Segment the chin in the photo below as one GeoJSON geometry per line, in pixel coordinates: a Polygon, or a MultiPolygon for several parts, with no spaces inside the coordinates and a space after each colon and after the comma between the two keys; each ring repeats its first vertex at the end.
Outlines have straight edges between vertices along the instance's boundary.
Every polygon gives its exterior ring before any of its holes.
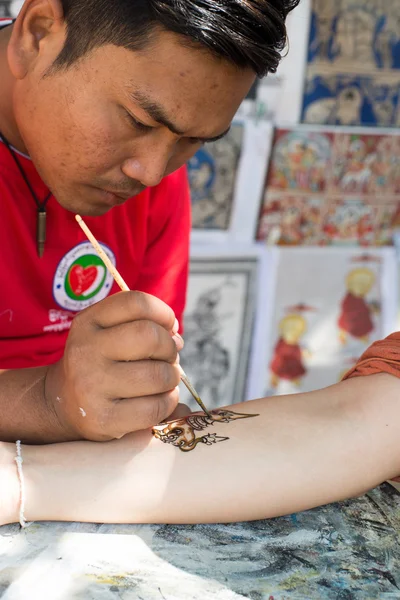
{"type": "Polygon", "coordinates": [[[77,213],[82,216],[95,217],[101,216],[109,212],[113,207],[106,207],[103,205],[93,205],[91,206],[86,206],[75,209],[68,209],[75,214],[77,213]]]}
{"type": "Polygon", "coordinates": [[[103,204],[97,203],[91,203],[85,202],[79,203],[64,202],[63,199],[59,200],[55,195],[59,204],[66,210],[74,214],[78,214],[82,216],[94,217],[101,216],[105,214],[110,211],[112,207],[103,204]]]}

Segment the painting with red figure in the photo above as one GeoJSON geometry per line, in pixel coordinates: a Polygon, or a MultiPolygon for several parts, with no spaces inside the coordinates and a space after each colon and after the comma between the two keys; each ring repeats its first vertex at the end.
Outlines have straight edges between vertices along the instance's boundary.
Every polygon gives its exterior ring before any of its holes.
{"type": "Polygon", "coordinates": [[[281,319],[279,323],[279,337],[274,348],[273,357],[270,366],[271,375],[270,384],[272,389],[277,389],[281,380],[285,380],[291,382],[295,387],[300,387],[302,379],[307,374],[306,361],[309,352],[306,347],[302,345],[301,341],[307,330],[307,312],[315,312],[315,308],[302,303],[296,305],[287,307],[286,313],[281,319]]]}

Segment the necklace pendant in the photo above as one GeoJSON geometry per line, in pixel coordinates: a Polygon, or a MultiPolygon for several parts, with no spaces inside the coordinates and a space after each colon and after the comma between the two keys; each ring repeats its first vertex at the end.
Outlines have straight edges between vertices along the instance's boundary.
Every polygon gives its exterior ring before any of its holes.
{"type": "Polygon", "coordinates": [[[47,216],[46,209],[38,209],[37,216],[37,235],[36,239],[37,243],[37,251],[40,258],[43,256],[45,246],[46,236],[46,226],[47,216]]]}

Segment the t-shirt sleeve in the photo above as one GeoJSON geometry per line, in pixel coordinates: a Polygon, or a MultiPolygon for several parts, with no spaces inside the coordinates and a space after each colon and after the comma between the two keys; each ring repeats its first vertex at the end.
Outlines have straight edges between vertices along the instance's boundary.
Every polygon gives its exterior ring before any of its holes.
{"type": "Polygon", "coordinates": [[[395,332],[386,338],[372,344],[363,354],[356,364],[347,372],[343,378],[345,380],[352,377],[363,376],[381,373],[387,373],[400,378],[400,332],[395,332]]]}
{"type": "Polygon", "coordinates": [[[191,208],[189,187],[186,167],[183,167],[163,180],[152,195],[148,225],[148,243],[141,271],[135,288],[158,297],[168,304],[173,309],[182,329],[182,322],[186,299],[189,257],[189,245],[191,225],[191,208]]]}

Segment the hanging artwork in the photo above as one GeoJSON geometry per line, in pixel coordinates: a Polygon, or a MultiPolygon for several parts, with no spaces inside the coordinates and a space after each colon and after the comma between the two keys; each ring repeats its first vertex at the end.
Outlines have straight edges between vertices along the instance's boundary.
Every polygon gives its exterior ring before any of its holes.
{"type": "Polygon", "coordinates": [[[292,383],[296,387],[300,387],[303,379],[307,373],[307,369],[305,365],[308,349],[300,344],[307,331],[308,327],[307,319],[304,313],[315,310],[313,308],[303,304],[299,304],[292,307],[286,307],[286,313],[280,320],[278,324],[279,335],[275,346],[273,350],[272,358],[270,364],[270,386],[273,391],[277,389],[281,381],[287,381],[292,383]]]}
{"type": "MultiPolygon", "coordinates": [[[[215,408],[244,400],[250,345],[257,293],[257,283],[259,263],[257,250],[236,254],[234,249],[227,250],[198,248],[192,251],[187,304],[184,321],[185,331],[185,345],[181,355],[181,364],[208,409],[215,408]]],[[[197,406],[183,387],[181,393],[182,401],[190,405],[193,410],[197,410],[197,406]]]]}
{"type": "Polygon", "coordinates": [[[232,210],[234,189],[243,141],[243,124],[237,124],[232,126],[227,135],[217,142],[203,146],[188,162],[189,178],[192,201],[192,224],[193,228],[228,230],[232,210]]]}
{"type": "Polygon", "coordinates": [[[396,0],[313,0],[313,5],[308,58],[308,65],[303,110],[303,122],[338,125],[369,125],[387,127],[400,125],[400,3],[396,0]]]}
{"type": "Polygon", "coordinates": [[[254,239],[260,202],[272,139],[272,124],[263,117],[259,119],[251,109],[254,104],[247,100],[241,117],[233,123],[227,135],[216,142],[204,145],[188,162],[188,170],[192,201],[192,240],[196,243],[207,243],[233,241],[251,243],[254,239]]]}
{"type": "Polygon", "coordinates": [[[269,269],[269,300],[263,309],[268,312],[268,323],[261,327],[256,323],[249,382],[253,385],[248,389],[251,397],[315,390],[337,382],[371,343],[395,330],[397,323],[397,267],[395,251],[391,248],[364,251],[347,248],[282,248],[267,251],[274,257],[274,267],[269,269]]]}
{"type": "Polygon", "coordinates": [[[0,18],[2,18],[10,16],[9,5],[10,5],[10,1],[8,0],[0,0],[0,18]]]}
{"type": "Polygon", "coordinates": [[[18,14],[23,4],[23,0],[0,0],[0,18],[9,17],[16,17],[18,14]]]}
{"type": "Polygon", "coordinates": [[[276,131],[257,234],[259,240],[267,240],[273,227],[279,227],[280,233],[279,245],[357,245],[366,246],[390,244],[393,231],[400,224],[400,135],[394,131],[389,133],[344,129],[339,131],[327,128],[300,126],[293,129],[276,131]]]}

